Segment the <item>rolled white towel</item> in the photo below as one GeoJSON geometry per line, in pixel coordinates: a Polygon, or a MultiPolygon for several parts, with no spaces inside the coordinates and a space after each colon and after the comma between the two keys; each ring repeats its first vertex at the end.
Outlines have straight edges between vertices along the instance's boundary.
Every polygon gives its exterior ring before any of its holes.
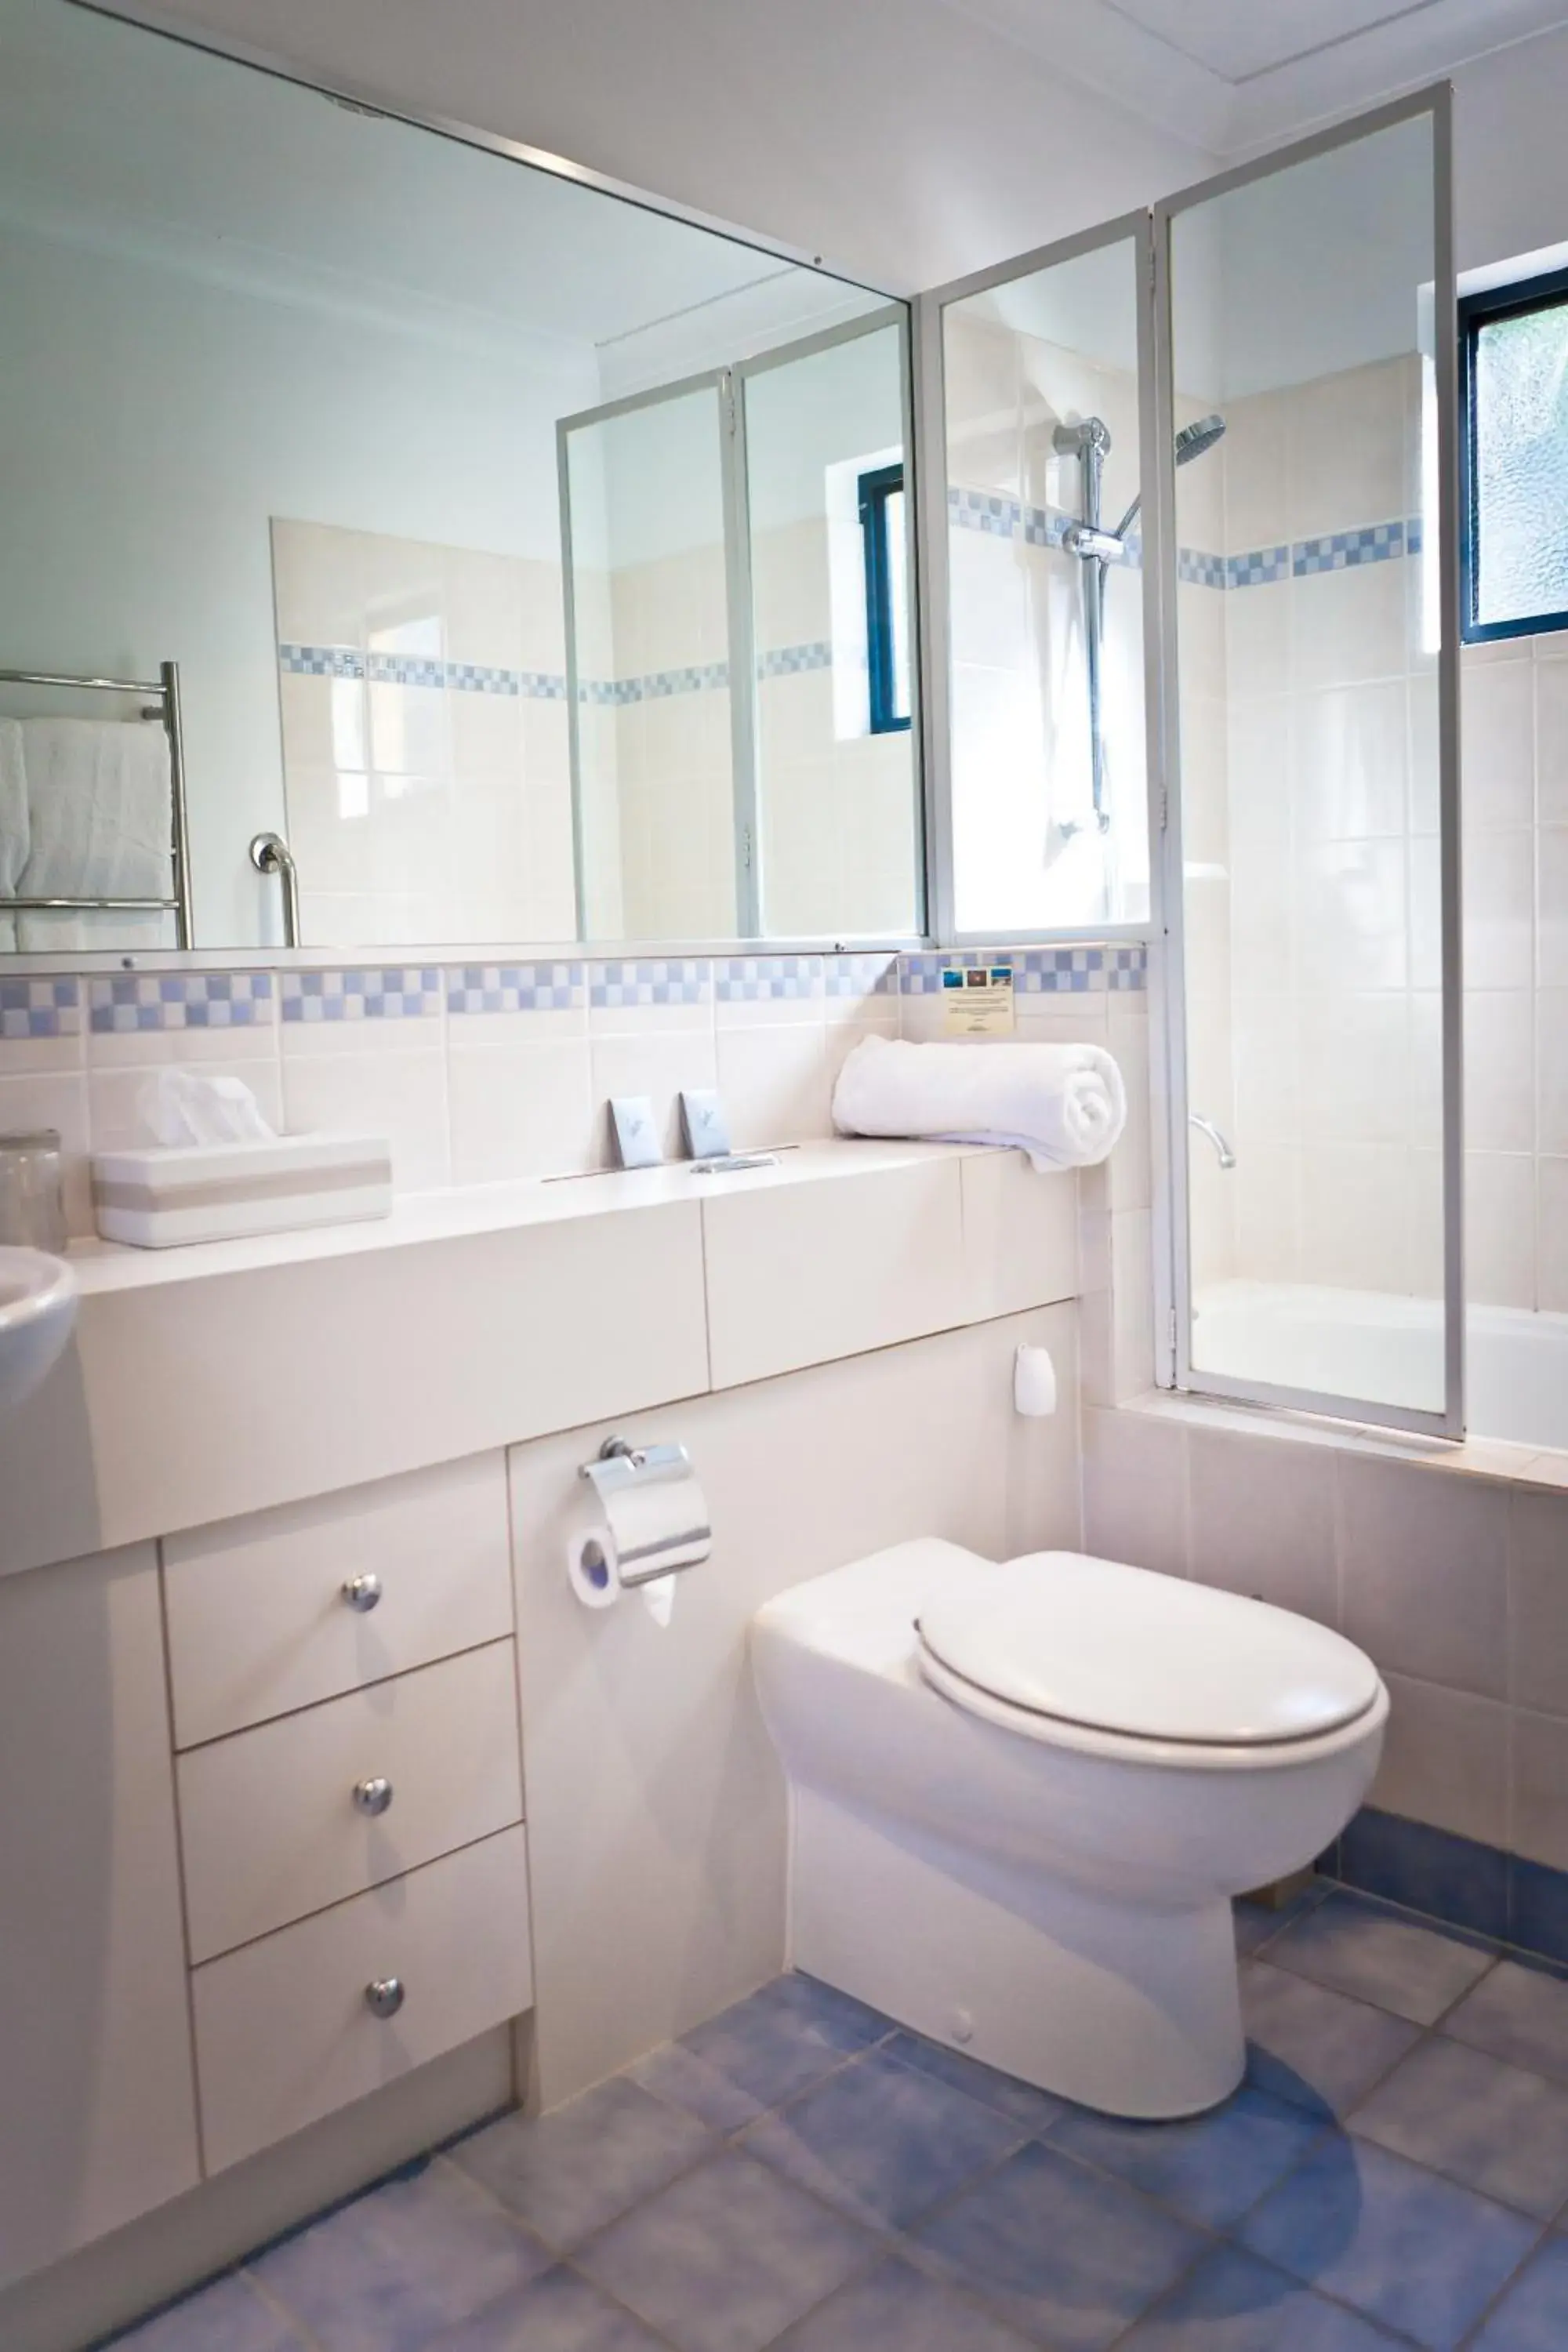
{"type": "Polygon", "coordinates": [[[1097,1045],[1036,1043],[921,1043],[869,1036],[851,1052],[841,1069],[832,1103],[835,1125],[841,1133],[1011,1145],[1026,1151],[1037,1172],[1096,1164],[1107,1157],[1126,1124],[1126,1098],[1121,1075],[1111,1055],[1097,1045]]]}

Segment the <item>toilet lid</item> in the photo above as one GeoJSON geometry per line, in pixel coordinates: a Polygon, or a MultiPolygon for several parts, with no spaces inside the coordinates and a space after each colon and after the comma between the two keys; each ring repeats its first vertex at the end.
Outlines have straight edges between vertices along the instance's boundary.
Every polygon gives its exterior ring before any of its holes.
{"type": "Polygon", "coordinates": [[[1250,1746],[1310,1738],[1345,1726],[1374,1706],[1381,1685],[1372,1662],[1350,1642],[1315,1622],[1259,1601],[1137,1568],[1068,1552],[1046,1551],[958,1580],[921,1612],[918,1629],[924,1652],[947,1672],[941,1687],[963,1703],[947,1677],[1031,1714],[1103,1731],[1173,1742],[1250,1746]]]}

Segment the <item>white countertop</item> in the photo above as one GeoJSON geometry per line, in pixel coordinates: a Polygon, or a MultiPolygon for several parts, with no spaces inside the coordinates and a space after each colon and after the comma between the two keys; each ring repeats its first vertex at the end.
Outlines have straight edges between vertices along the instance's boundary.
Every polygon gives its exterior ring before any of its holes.
{"type": "Polygon", "coordinates": [[[567,1222],[622,1211],[709,1201],[734,1194],[873,1173],[935,1160],[980,1157],[998,1147],[835,1138],[782,1148],[774,1165],[709,1175],[697,1174],[689,1162],[669,1162],[654,1168],[477,1185],[399,1197],[388,1217],[152,1250],[93,1238],[73,1241],[68,1253],[83,1297],[391,1249],[525,1226],[567,1222]]]}

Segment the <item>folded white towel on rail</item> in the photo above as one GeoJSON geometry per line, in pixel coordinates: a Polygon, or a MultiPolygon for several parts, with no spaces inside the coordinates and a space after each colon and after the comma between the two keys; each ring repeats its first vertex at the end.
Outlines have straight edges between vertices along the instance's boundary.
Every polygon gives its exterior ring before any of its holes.
{"type": "Polygon", "coordinates": [[[841,1133],[1012,1145],[1027,1152],[1036,1171],[1092,1165],[1107,1158],[1126,1123],[1126,1097],[1121,1072],[1111,1055],[1100,1046],[1039,1043],[917,1042],[872,1035],[851,1051],[840,1072],[833,1100],[834,1123],[841,1133]]]}
{"type": "MultiPolygon", "coordinates": [[[[0,717],[0,901],[16,896],[30,843],[21,722],[14,718],[0,717]]],[[[15,949],[17,944],[15,916],[0,904],[0,950],[15,949]]]]}
{"type": "MultiPolygon", "coordinates": [[[[58,718],[26,719],[21,727],[30,841],[16,895],[37,898],[168,898],[173,896],[172,782],[167,733],[161,723],[58,718]]],[[[156,944],[172,935],[168,916],[64,911],[24,914],[17,924],[21,945],[32,949],[115,944],[156,944]]]]}

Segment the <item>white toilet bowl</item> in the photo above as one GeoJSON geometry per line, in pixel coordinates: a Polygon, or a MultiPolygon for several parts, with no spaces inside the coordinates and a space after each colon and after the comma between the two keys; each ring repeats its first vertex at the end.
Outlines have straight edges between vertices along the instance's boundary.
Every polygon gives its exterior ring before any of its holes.
{"type": "Polygon", "coordinates": [[[1373,1666],[1351,1643],[1310,1621],[1229,1593],[1073,1553],[1047,1552],[1000,1567],[931,1538],[900,1546],[786,1591],[753,1621],[752,1655],[763,1707],[791,1785],[791,1952],[795,1964],[930,2037],[952,2043],[1020,2078],[1113,2115],[1152,2119],[1197,2113],[1229,2095],[1245,2065],[1230,1898],[1310,1863],[1362,1802],[1377,1767],[1389,1699],[1373,1666]]]}

